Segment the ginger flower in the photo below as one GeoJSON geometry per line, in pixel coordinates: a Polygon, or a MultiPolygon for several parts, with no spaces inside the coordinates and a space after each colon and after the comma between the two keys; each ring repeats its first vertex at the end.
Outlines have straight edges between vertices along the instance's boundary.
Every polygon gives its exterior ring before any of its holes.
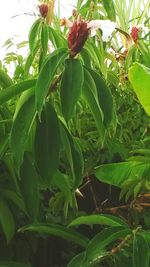
{"type": "Polygon", "coordinates": [[[135,44],[137,41],[139,36],[139,32],[141,30],[135,26],[134,25],[131,29],[131,34],[130,32],[131,37],[135,44]]]}
{"type": "Polygon", "coordinates": [[[108,20],[93,20],[88,22],[83,20],[82,20],[80,16],[78,16],[78,18],[73,22],[65,18],[61,20],[61,26],[65,26],[69,28],[68,42],[68,46],[70,50],[70,55],[71,57],[75,57],[82,49],[87,39],[90,34],[93,36],[96,34],[96,29],[101,29],[103,33],[103,37],[105,41],[108,40],[108,36],[110,36],[115,29],[116,25],[115,23],[108,20]]]}
{"type": "Polygon", "coordinates": [[[39,10],[41,17],[46,18],[48,11],[48,5],[43,3],[44,4],[39,5],[39,10]]]}
{"type": "Polygon", "coordinates": [[[143,25],[137,25],[139,26],[134,26],[131,28],[130,35],[134,43],[136,43],[138,41],[139,37],[139,33],[142,32],[142,34],[146,34],[150,32],[149,31],[148,27],[146,27],[143,25]]]}

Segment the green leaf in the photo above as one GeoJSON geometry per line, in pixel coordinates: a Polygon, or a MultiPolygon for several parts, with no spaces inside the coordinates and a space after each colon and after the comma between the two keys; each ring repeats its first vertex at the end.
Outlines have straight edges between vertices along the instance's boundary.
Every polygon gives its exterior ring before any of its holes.
{"type": "Polygon", "coordinates": [[[100,166],[95,169],[95,174],[97,178],[99,180],[109,184],[117,186],[122,187],[123,183],[127,181],[129,179],[135,180],[137,182],[138,179],[143,179],[141,178],[148,179],[149,179],[149,174],[150,162],[143,162],[139,160],[140,161],[132,161],[115,163],[109,164],[105,164],[100,166]]]}
{"type": "Polygon", "coordinates": [[[135,234],[133,242],[133,267],[149,267],[149,247],[146,240],[143,236],[139,234],[135,234]]]}
{"type": "Polygon", "coordinates": [[[9,243],[13,236],[15,232],[15,228],[14,219],[12,214],[6,202],[6,201],[3,200],[5,199],[0,198],[0,222],[3,230],[6,237],[7,243],[9,243]]]}
{"type": "Polygon", "coordinates": [[[36,107],[38,112],[41,113],[44,102],[51,85],[55,74],[56,74],[56,72],[61,63],[63,63],[64,60],[67,56],[67,48],[61,48],[57,50],[56,50],[51,54],[48,56],[46,61],[42,68],[37,81],[35,91],[35,95],[36,107]]]}
{"type": "Polygon", "coordinates": [[[54,175],[52,181],[53,186],[55,186],[61,190],[68,201],[71,202],[72,198],[72,194],[70,189],[69,178],[68,176],[62,173],[58,170],[57,171],[54,175]]]}
{"type": "Polygon", "coordinates": [[[120,219],[114,216],[108,215],[86,215],[88,216],[83,216],[79,217],[72,221],[69,225],[69,227],[72,226],[78,226],[82,224],[90,225],[92,224],[96,224],[112,226],[126,226],[126,224],[120,219]]]}
{"type": "Polygon", "coordinates": [[[15,108],[15,112],[13,118],[14,121],[20,109],[24,104],[32,95],[34,95],[35,88],[30,88],[30,89],[22,93],[19,98],[17,102],[16,103],[15,108]]]}
{"type": "Polygon", "coordinates": [[[21,82],[11,86],[4,90],[0,91],[0,105],[11,99],[21,93],[30,88],[34,87],[36,82],[36,79],[30,79],[32,80],[27,80],[23,82],[21,82]]]}
{"type": "Polygon", "coordinates": [[[69,131],[62,122],[60,124],[61,140],[63,147],[65,151],[66,156],[70,165],[72,178],[73,178],[73,183],[75,190],[81,184],[83,179],[84,163],[82,152],[80,147],[75,138],[71,135],[69,131]]]}
{"type": "Polygon", "coordinates": [[[120,253],[116,253],[114,256],[114,258],[115,266],[113,267],[128,267],[126,266],[130,267],[133,267],[132,260],[133,259],[129,256],[120,253]]]}
{"type": "Polygon", "coordinates": [[[35,21],[30,30],[29,35],[29,47],[32,53],[34,51],[35,47],[37,44],[38,37],[40,33],[41,29],[42,23],[41,19],[39,19],[35,21]]]}
{"type": "Polygon", "coordinates": [[[65,61],[65,69],[62,77],[61,84],[61,90],[60,92],[61,96],[61,100],[62,112],[64,117],[67,122],[70,120],[73,115],[75,106],[78,101],[80,97],[83,83],[84,78],[83,75],[83,68],[81,63],[79,59],[74,59],[70,58],[65,61]]]}
{"type": "Polygon", "coordinates": [[[25,153],[24,160],[20,170],[20,177],[21,175],[20,185],[21,191],[24,198],[25,205],[31,220],[33,222],[37,220],[37,218],[39,210],[39,204],[40,196],[38,180],[38,176],[31,158],[30,155],[30,154],[25,153]]]}
{"type": "Polygon", "coordinates": [[[72,154],[71,145],[69,139],[69,134],[70,136],[69,130],[65,126],[60,120],[60,128],[61,142],[61,146],[63,151],[64,149],[66,156],[66,157],[69,163],[70,167],[72,171],[73,172],[74,172],[73,169],[73,161],[72,154]]]}
{"type": "Polygon", "coordinates": [[[25,66],[24,65],[25,74],[28,75],[30,70],[30,68],[32,65],[37,54],[39,50],[40,46],[39,42],[38,41],[36,46],[32,52],[32,54],[30,51],[26,59],[25,66]]]}
{"type": "Polygon", "coordinates": [[[41,122],[38,122],[35,138],[35,156],[36,162],[39,172],[41,176],[44,180],[47,185],[49,185],[53,176],[57,170],[59,163],[60,138],[59,124],[58,121],[57,115],[53,107],[48,103],[46,103],[46,105],[43,110],[41,116],[41,122]]]}
{"type": "Polygon", "coordinates": [[[49,38],[53,45],[55,49],[57,49],[61,47],[67,47],[67,40],[61,36],[60,32],[58,31],[57,33],[57,30],[50,27],[48,28],[49,32],[49,38]]]}
{"type": "Polygon", "coordinates": [[[67,266],[68,267],[78,267],[76,266],[80,267],[84,267],[82,264],[83,260],[85,256],[85,252],[83,252],[77,255],[71,260],[67,266]]]}
{"type": "Polygon", "coordinates": [[[82,183],[83,179],[84,167],[84,161],[82,151],[80,146],[76,140],[76,139],[71,137],[71,134],[69,138],[70,140],[71,147],[73,162],[73,167],[74,173],[73,175],[74,179],[74,183],[73,185],[75,189],[79,187],[82,183]]]}
{"type": "Polygon", "coordinates": [[[11,140],[10,138],[11,143],[11,147],[13,155],[14,164],[16,168],[16,170],[19,170],[19,168],[23,160],[23,156],[26,146],[28,139],[31,126],[33,122],[33,120],[35,116],[35,100],[34,96],[31,96],[22,106],[19,110],[13,124],[11,132],[11,140]]]}
{"type": "Polygon", "coordinates": [[[9,76],[4,70],[0,69],[0,84],[1,84],[3,88],[9,87],[9,86],[13,85],[13,81],[12,80],[9,76]]]}
{"type": "Polygon", "coordinates": [[[150,69],[139,63],[135,63],[129,70],[129,79],[137,96],[139,100],[139,101],[145,110],[148,115],[150,115],[150,92],[149,88],[150,82],[150,69]]]}
{"type": "Polygon", "coordinates": [[[108,87],[104,79],[96,72],[90,69],[88,69],[95,83],[97,89],[98,99],[100,106],[103,112],[104,118],[104,124],[107,128],[108,127],[112,120],[113,116],[113,100],[112,95],[109,88],[108,87]]]}
{"type": "Polygon", "coordinates": [[[86,247],[89,240],[83,235],[79,233],[78,232],[71,229],[69,229],[66,227],[54,224],[40,224],[38,225],[34,225],[22,227],[19,231],[19,232],[30,231],[41,233],[44,233],[48,235],[52,235],[57,236],[61,238],[69,240],[83,247],[86,247]]]}
{"type": "Polygon", "coordinates": [[[96,235],[88,244],[86,251],[86,255],[84,261],[86,263],[90,263],[98,261],[106,255],[107,255],[106,247],[112,243],[113,242],[119,239],[120,240],[125,237],[129,234],[133,233],[132,232],[129,228],[126,228],[122,226],[116,226],[114,227],[110,227],[107,229],[105,229],[101,232],[96,235]]]}
{"type": "Polygon", "coordinates": [[[80,53],[81,56],[83,60],[85,66],[90,67],[91,67],[91,58],[89,53],[87,49],[86,48],[82,48],[81,52],[80,53]]]}
{"type": "MultiPolygon", "coordinates": [[[[140,232],[140,236],[141,234],[146,240],[146,241],[150,247],[150,231],[146,230],[142,230],[141,228],[140,232]]],[[[148,214],[148,216],[149,216],[149,215],[148,214]]]]}
{"type": "Polygon", "coordinates": [[[97,128],[102,139],[104,137],[105,129],[103,124],[103,120],[104,118],[103,113],[99,104],[97,92],[97,89],[94,81],[90,73],[85,69],[84,72],[84,76],[83,93],[83,97],[84,99],[87,103],[90,108],[96,123],[97,128]]]}
{"type": "Polygon", "coordinates": [[[48,40],[49,38],[48,25],[44,23],[45,24],[42,24],[41,39],[42,49],[44,54],[46,55],[48,50],[48,40]]]}
{"type": "Polygon", "coordinates": [[[9,190],[2,189],[1,191],[0,189],[0,194],[9,201],[12,202],[21,210],[26,214],[27,214],[27,212],[24,201],[23,200],[20,195],[13,191],[9,190]]]}
{"type": "Polygon", "coordinates": [[[110,20],[115,21],[116,19],[116,13],[113,0],[102,0],[103,4],[104,7],[107,13],[107,15],[110,20]]]}
{"type": "Polygon", "coordinates": [[[0,159],[2,159],[6,152],[9,146],[9,135],[7,135],[3,137],[0,142],[0,159]]]}
{"type": "Polygon", "coordinates": [[[10,261],[6,261],[8,262],[0,262],[0,267],[31,267],[31,265],[27,263],[23,263],[10,261]]]}

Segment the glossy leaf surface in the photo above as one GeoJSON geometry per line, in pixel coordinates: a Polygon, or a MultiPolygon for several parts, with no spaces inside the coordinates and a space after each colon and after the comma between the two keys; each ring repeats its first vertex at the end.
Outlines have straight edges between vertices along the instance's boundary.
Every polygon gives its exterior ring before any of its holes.
{"type": "Polygon", "coordinates": [[[0,91],[0,105],[4,103],[12,98],[25,91],[29,89],[30,88],[34,87],[36,82],[36,79],[30,79],[32,80],[27,80],[16,84],[11,86],[10,86],[4,90],[0,91]]]}
{"type": "Polygon", "coordinates": [[[35,102],[34,96],[31,96],[22,106],[19,110],[19,111],[15,119],[12,127],[11,136],[11,147],[13,155],[14,163],[17,170],[19,170],[19,168],[23,160],[23,155],[25,150],[29,135],[30,130],[35,114],[35,109],[34,100],[35,102]]]}
{"type": "Polygon", "coordinates": [[[25,154],[23,163],[21,167],[20,173],[21,177],[20,184],[21,190],[24,200],[26,207],[26,209],[29,215],[31,221],[33,222],[37,220],[37,218],[39,210],[39,203],[40,197],[38,176],[31,158],[29,154],[25,154]]]}
{"type": "Polygon", "coordinates": [[[56,50],[51,54],[47,57],[47,59],[42,68],[37,81],[35,90],[35,94],[36,108],[39,114],[40,113],[41,113],[45,99],[52,83],[54,76],[60,64],[64,62],[65,57],[67,57],[67,49],[63,48],[59,48],[61,49],[56,50]]]}
{"type": "Polygon", "coordinates": [[[58,225],[54,224],[56,225],[49,224],[49,225],[40,224],[38,225],[33,225],[21,228],[19,231],[23,232],[24,231],[30,231],[47,234],[48,235],[52,235],[57,236],[61,238],[69,240],[83,247],[86,247],[87,245],[88,239],[82,235],[78,233],[79,232],[67,228],[63,226],[58,225]]]}
{"type": "Polygon", "coordinates": [[[100,135],[103,139],[105,131],[105,130],[103,122],[104,118],[103,113],[98,100],[97,89],[94,81],[90,73],[85,69],[84,72],[84,76],[83,93],[83,97],[84,99],[87,103],[92,113],[95,120],[96,125],[100,135]]]}
{"type": "Polygon", "coordinates": [[[137,233],[134,237],[133,244],[133,267],[149,267],[149,247],[146,240],[142,235],[138,234],[137,233]]]}
{"type": "Polygon", "coordinates": [[[64,117],[67,122],[71,119],[72,115],[73,115],[75,106],[78,101],[80,97],[83,83],[84,78],[83,75],[83,68],[81,63],[79,59],[74,59],[70,58],[72,59],[67,59],[65,62],[65,69],[62,77],[61,86],[61,100],[62,112],[64,117]]]}
{"type": "Polygon", "coordinates": [[[109,88],[108,87],[104,79],[96,72],[92,70],[88,69],[95,83],[97,89],[98,99],[100,106],[103,112],[104,118],[104,124],[107,128],[108,127],[112,120],[113,116],[113,100],[112,95],[109,88]]]}
{"type": "Polygon", "coordinates": [[[10,210],[9,206],[7,205],[6,201],[4,201],[1,197],[0,199],[0,222],[3,230],[6,237],[7,243],[11,240],[15,232],[15,228],[14,219],[11,211],[10,210]]]}
{"type": "Polygon", "coordinates": [[[59,126],[57,115],[53,107],[48,103],[46,103],[46,105],[43,110],[41,116],[41,122],[39,121],[37,126],[35,138],[35,155],[37,167],[43,181],[48,185],[49,185],[51,180],[53,176],[57,170],[59,162],[60,139],[60,135],[59,126]]]}
{"type": "Polygon", "coordinates": [[[129,79],[137,96],[139,100],[139,101],[145,110],[148,115],[150,116],[150,89],[149,91],[150,85],[150,69],[139,63],[135,63],[129,70],[129,79]]]}
{"type": "Polygon", "coordinates": [[[86,216],[82,216],[77,218],[70,223],[69,226],[78,226],[82,224],[90,225],[93,224],[98,224],[112,226],[121,226],[126,225],[121,219],[114,217],[116,216],[106,215],[88,215],[86,216]]]}
{"type": "Polygon", "coordinates": [[[98,261],[106,255],[107,255],[107,252],[106,247],[114,241],[125,237],[126,236],[132,233],[131,230],[122,226],[118,226],[114,227],[111,227],[107,229],[105,229],[94,237],[93,240],[92,238],[88,244],[86,251],[86,255],[84,261],[86,263],[90,263],[98,261]]]}

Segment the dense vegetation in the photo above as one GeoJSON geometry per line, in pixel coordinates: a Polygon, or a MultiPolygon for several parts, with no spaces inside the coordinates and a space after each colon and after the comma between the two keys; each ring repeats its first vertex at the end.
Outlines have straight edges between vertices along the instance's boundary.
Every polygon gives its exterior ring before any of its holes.
{"type": "Polygon", "coordinates": [[[17,53],[11,52],[13,44],[11,38],[5,42],[6,55],[1,63],[0,74],[0,241],[0,267],[90,267],[94,266],[107,267],[149,267],[150,245],[150,150],[150,43],[149,27],[150,0],[145,3],[138,0],[123,1],[115,0],[90,0],[84,1],[78,0],[70,18],[63,18],[60,24],[60,18],[54,14],[54,1],[46,1],[40,4],[38,17],[35,21],[29,33],[29,41],[17,44],[17,53]],[[27,57],[20,55],[20,48],[24,46],[29,46],[29,53],[27,57]],[[9,74],[10,67],[14,69],[13,75],[9,74]]]}

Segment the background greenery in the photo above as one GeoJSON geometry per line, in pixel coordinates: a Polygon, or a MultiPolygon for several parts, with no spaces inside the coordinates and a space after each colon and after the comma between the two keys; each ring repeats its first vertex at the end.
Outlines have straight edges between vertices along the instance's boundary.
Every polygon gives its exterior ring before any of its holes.
{"type": "MultiPolygon", "coordinates": [[[[76,12],[82,16],[86,21],[93,19],[109,19],[117,23],[116,29],[113,33],[108,42],[103,41],[103,34],[101,30],[97,30],[97,34],[87,40],[84,47],[75,59],[70,57],[67,43],[68,31],[67,27],[60,27],[60,18],[54,15],[52,1],[49,7],[49,11],[45,19],[40,15],[33,25],[29,33],[29,42],[24,42],[17,44],[17,53],[8,52],[1,63],[0,74],[0,237],[0,267],[40,267],[75,266],[86,267],[90,266],[139,267],[150,267],[149,258],[150,234],[149,230],[150,224],[149,208],[150,168],[149,132],[150,128],[150,88],[150,43],[149,28],[149,15],[150,1],[139,5],[136,1],[95,1],[78,1],[76,12]],[[134,25],[140,28],[137,41],[132,40],[131,29],[134,25]],[[20,53],[20,47],[29,45],[29,55],[24,58],[20,53]],[[8,72],[10,64],[14,66],[13,78],[8,72]]],[[[10,49],[13,44],[10,39],[5,42],[5,47],[10,49]]]]}

